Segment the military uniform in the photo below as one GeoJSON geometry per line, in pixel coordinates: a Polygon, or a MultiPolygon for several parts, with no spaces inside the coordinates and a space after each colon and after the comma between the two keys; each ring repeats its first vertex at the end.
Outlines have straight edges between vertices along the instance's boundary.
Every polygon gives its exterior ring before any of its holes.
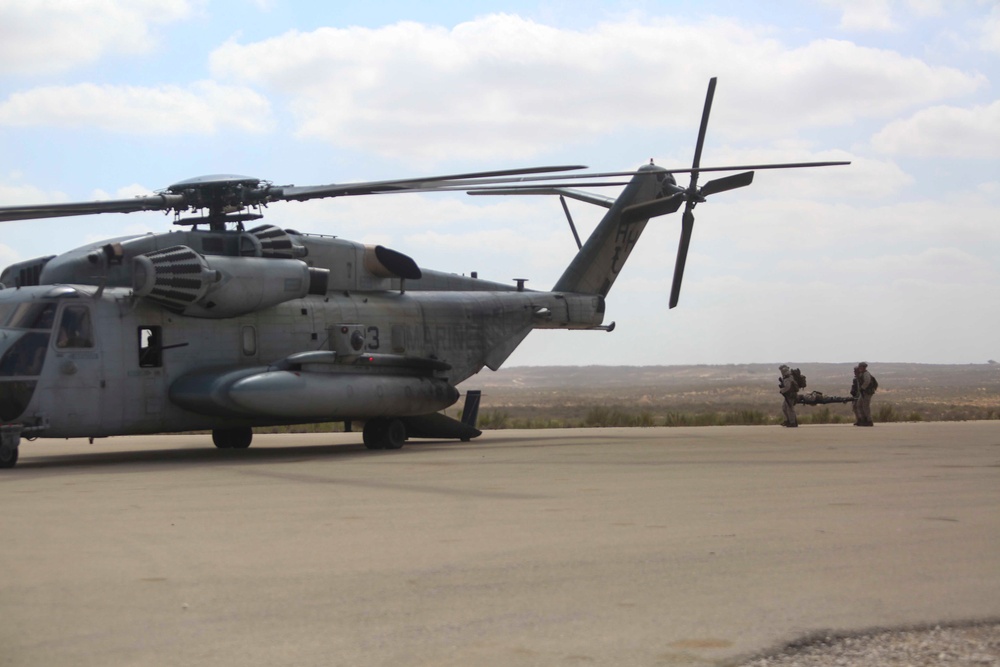
{"type": "Polygon", "coordinates": [[[798,427],[797,419],[794,407],[797,401],[799,387],[792,375],[790,369],[786,364],[779,367],[782,376],[779,379],[779,392],[783,395],[784,399],[782,407],[782,412],[785,420],[782,426],[791,427],[798,427]]]}
{"type": "Polygon", "coordinates": [[[859,400],[860,396],[858,375],[860,375],[860,370],[858,366],[853,367],[853,376],[850,394],[853,400],[852,403],[852,407],[855,417],[854,425],[859,426],[861,422],[861,418],[859,415],[859,400]]]}
{"type": "Polygon", "coordinates": [[[854,410],[856,417],[856,426],[873,426],[871,414],[871,400],[874,392],[872,376],[868,371],[866,362],[861,362],[856,369],[857,394],[854,403],[854,410]]]}

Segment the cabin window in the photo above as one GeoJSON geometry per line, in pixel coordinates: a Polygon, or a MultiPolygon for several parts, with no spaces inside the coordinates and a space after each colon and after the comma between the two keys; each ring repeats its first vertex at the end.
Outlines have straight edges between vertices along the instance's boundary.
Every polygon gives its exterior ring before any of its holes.
{"type": "Polygon", "coordinates": [[[90,348],[94,346],[93,333],[91,321],[90,309],[83,305],[72,305],[64,308],[60,322],[56,342],[57,348],[90,348]]]}
{"type": "Polygon", "coordinates": [[[244,326],[241,333],[242,351],[245,356],[255,356],[257,352],[256,332],[254,326],[244,326]]]}
{"type": "Polygon", "coordinates": [[[162,329],[158,326],[144,326],[138,328],[139,366],[143,368],[157,368],[162,366],[162,329]]]}

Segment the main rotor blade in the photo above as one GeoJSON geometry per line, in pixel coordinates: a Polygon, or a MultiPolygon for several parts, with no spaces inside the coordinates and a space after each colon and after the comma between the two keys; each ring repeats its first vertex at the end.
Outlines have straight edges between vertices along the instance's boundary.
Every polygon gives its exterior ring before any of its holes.
{"type": "Polygon", "coordinates": [[[581,164],[570,166],[551,166],[464,173],[430,177],[388,180],[341,184],[332,184],[313,186],[287,186],[273,189],[269,200],[291,200],[300,201],[317,198],[360,195],[413,190],[427,190],[442,187],[458,185],[465,183],[474,184],[492,181],[483,179],[504,178],[493,182],[520,182],[519,175],[567,171],[585,169],[581,164]]]}
{"type": "MultiPolygon", "coordinates": [[[[819,161],[815,162],[781,163],[741,165],[732,165],[709,167],[685,168],[675,168],[663,167],[663,171],[674,174],[683,173],[694,173],[772,169],[802,168],[851,165],[851,161],[819,161]]],[[[515,182],[525,182],[570,179],[581,179],[632,176],[642,174],[654,174],[659,172],[644,170],[629,170],[623,171],[588,173],[577,173],[571,174],[520,178],[515,182]]],[[[490,179],[484,179],[475,182],[481,185],[492,183],[490,179]]],[[[513,180],[499,179],[495,182],[514,182],[513,180]]]]}
{"type": "Polygon", "coordinates": [[[708,182],[700,188],[699,193],[702,197],[707,197],[714,194],[742,187],[748,186],[752,183],[754,175],[753,171],[743,173],[712,180],[708,182]]]}
{"type": "MultiPolygon", "coordinates": [[[[495,184],[520,183],[540,183],[570,179],[589,179],[606,178],[659,173],[646,170],[628,170],[611,172],[577,173],[563,175],[529,176],[517,178],[479,178],[466,181],[443,181],[438,185],[433,184],[426,188],[416,187],[403,190],[388,190],[385,192],[414,192],[452,189],[457,190],[470,190],[476,187],[495,184]]],[[[824,162],[782,163],[755,165],[744,165],[689,168],[662,168],[669,173],[717,172],[762,169],[776,169],[850,165],[850,161],[826,161],[824,162]]],[[[582,183],[576,184],[553,184],[553,187],[600,187],[624,184],[619,182],[597,183],[582,183]]]]}
{"type": "Polygon", "coordinates": [[[775,169],[803,168],[833,166],[851,165],[851,161],[821,161],[817,162],[781,163],[738,165],[689,169],[685,168],[679,169],[666,169],[672,173],[707,172],[775,169]]]}
{"type": "Polygon", "coordinates": [[[693,214],[690,210],[686,210],[683,215],[682,222],[682,227],[675,267],[669,305],[671,309],[677,306],[689,247],[693,230],[694,218],[693,214]]]}
{"type": "Polygon", "coordinates": [[[628,181],[622,181],[610,182],[549,183],[525,184],[514,184],[505,186],[501,184],[494,186],[448,186],[440,188],[432,188],[425,190],[406,190],[405,193],[418,192],[442,192],[459,191],[471,194],[488,194],[492,192],[499,192],[508,193],[512,191],[519,191],[532,192],[538,190],[549,190],[559,188],[565,188],[586,187],[590,188],[601,187],[620,187],[628,185],[628,181]]]}
{"type": "Polygon", "coordinates": [[[580,201],[610,209],[615,203],[615,198],[566,187],[536,186],[538,187],[485,189],[481,190],[468,190],[466,194],[475,196],[484,195],[554,195],[568,197],[580,201]]]}
{"type": "Polygon", "coordinates": [[[185,199],[184,195],[168,194],[160,194],[128,199],[85,202],[47,204],[22,206],[0,207],[0,222],[20,220],[76,216],[107,213],[127,213],[143,211],[170,210],[178,207],[185,208],[185,199]]]}

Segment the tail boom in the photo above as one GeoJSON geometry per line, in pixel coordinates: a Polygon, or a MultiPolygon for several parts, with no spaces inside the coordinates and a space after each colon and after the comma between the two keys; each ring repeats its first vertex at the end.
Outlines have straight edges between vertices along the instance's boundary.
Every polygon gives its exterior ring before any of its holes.
{"type": "Polygon", "coordinates": [[[622,215],[627,207],[671,196],[679,190],[673,176],[664,168],[652,164],[641,167],[614,203],[555,285],[552,292],[570,292],[606,296],[643,231],[649,218],[622,215]]]}

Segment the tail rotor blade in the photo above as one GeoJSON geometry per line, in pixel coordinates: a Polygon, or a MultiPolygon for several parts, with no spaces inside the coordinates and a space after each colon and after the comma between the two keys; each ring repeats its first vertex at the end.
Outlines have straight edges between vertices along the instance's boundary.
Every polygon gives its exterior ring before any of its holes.
{"type": "Polygon", "coordinates": [[[621,217],[622,221],[627,223],[651,218],[676,212],[685,201],[684,191],[668,197],[631,205],[624,209],[621,217]]]}
{"type": "MultiPolygon", "coordinates": [[[[678,302],[686,261],[694,225],[693,209],[698,200],[704,200],[697,188],[697,183],[701,158],[717,81],[717,77],[712,77],[709,82],[693,160],[690,183],[685,194],[686,205],[682,220],[682,226],[669,304],[669,308],[675,308],[678,302]]],[[[727,179],[716,179],[723,182],[727,179]]]]}
{"type": "Polygon", "coordinates": [[[691,239],[694,221],[694,217],[690,208],[684,212],[682,220],[682,227],[675,267],[669,305],[671,309],[677,306],[687,255],[691,239]]]}
{"type": "Polygon", "coordinates": [[[754,172],[750,171],[709,181],[699,190],[702,197],[707,197],[714,194],[750,185],[753,182],[754,172]]]}
{"type": "Polygon", "coordinates": [[[693,191],[696,186],[698,174],[697,170],[700,166],[700,162],[710,114],[717,82],[717,77],[712,77],[709,82],[706,98],[693,160],[692,167],[691,182],[690,189],[693,191]]]}

